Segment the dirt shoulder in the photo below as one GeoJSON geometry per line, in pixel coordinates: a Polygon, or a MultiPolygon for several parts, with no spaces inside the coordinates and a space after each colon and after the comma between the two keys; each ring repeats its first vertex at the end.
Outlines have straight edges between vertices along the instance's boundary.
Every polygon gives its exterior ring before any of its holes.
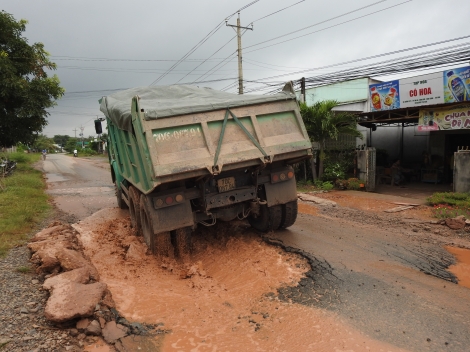
{"type": "MultiPolygon", "coordinates": [[[[337,203],[338,207],[329,207],[327,212],[320,210],[320,214],[337,217],[365,225],[376,226],[405,234],[413,241],[419,241],[448,246],[454,246],[464,248],[470,248],[470,225],[456,231],[432,216],[432,207],[427,205],[425,197],[415,198],[355,191],[332,191],[312,194],[316,197],[337,203]],[[398,208],[403,204],[416,204],[416,206],[400,211],[388,213],[387,211],[398,208]]],[[[301,212],[308,213],[318,213],[317,206],[309,210],[303,210],[301,205],[301,212]]],[[[309,202],[303,202],[308,206],[309,202]]]]}

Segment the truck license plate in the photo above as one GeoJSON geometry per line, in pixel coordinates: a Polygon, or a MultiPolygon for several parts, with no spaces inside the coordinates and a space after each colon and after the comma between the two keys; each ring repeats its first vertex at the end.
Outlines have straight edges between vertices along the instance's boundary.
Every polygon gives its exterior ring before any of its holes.
{"type": "Polygon", "coordinates": [[[231,191],[229,190],[235,189],[235,178],[233,177],[226,177],[228,178],[219,179],[217,182],[218,189],[219,193],[222,192],[231,191]]]}

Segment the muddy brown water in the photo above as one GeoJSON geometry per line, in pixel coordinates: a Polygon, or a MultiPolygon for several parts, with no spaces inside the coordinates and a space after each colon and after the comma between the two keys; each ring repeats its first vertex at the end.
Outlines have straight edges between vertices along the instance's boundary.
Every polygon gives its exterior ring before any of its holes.
{"type": "MultiPolygon", "coordinates": [[[[104,209],[75,225],[87,254],[100,273],[100,281],[108,285],[120,314],[130,321],[151,324],[159,324],[167,333],[155,339],[155,350],[164,351],[365,351],[402,351],[397,348],[372,339],[356,330],[333,314],[319,309],[281,301],[277,297],[277,288],[288,285],[295,286],[309,269],[306,260],[294,254],[289,254],[277,247],[271,246],[262,241],[260,237],[241,223],[204,229],[204,236],[196,232],[194,239],[194,250],[191,260],[185,263],[170,259],[159,259],[146,253],[146,246],[135,236],[129,225],[129,219],[120,217],[118,209],[104,209]]],[[[87,351],[105,351],[104,346],[96,344],[87,347],[87,351]]]]}
{"type": "Polygon", "coordinates": [[[460,248],[449,246],[445,246],[446,250],[455,256],[458,262],[454,265],[452,265],[447,269],[451,272],[458,278],[458,284],[466,287],[470,289],[470,250],[465,248],[460,248]]]}

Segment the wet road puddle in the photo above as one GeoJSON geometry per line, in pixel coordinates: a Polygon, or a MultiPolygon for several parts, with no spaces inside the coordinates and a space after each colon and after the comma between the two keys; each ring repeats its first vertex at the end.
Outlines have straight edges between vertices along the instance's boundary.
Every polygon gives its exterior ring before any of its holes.
{"type": "Polygon", "coordinates": [[[158,351],[330,351],[338,350],[361,351],[369,350],[382,351],[400,351],[400,349],[369,338],[343,322],[331,312],[278,300],[276,290],[283,286],[295,286],[310,268],[304,259],[267,244],[243,222],[197,230],[193,237],[194,250],[191,260],[185,263],[171,259],[160,259],[148,254],[144,245],[129,226],[129,218],[117,209],[104,209],[73,226],[77,229],[86,254],[99,271],[100,281],[106,283],[116,304],[117,310],[129,321],[158,325],[166,333],[160,338],[158,351]]]}
{"type": "Polygon", "coordinates": [[[456,257],[457,261],[456,265],[452,265],[447,269],[458,278],[458,284],[465,287],[470,288],[470,249],[460,248],[450,246],[446,246],[445,249],[456,257]]]}

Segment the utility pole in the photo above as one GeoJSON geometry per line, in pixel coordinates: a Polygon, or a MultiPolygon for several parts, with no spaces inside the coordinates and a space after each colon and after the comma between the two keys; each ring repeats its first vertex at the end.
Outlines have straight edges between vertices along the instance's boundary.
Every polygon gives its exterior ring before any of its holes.
{"type": "Polygon", "coordinates": [[[84,127],[82,126],[80,127],[81,133],[80,133],[82,145],[82,150],[84,147],[83,133],[84,127]]]}
{"type": "Polygon", "coordinates": [[[229,25],[226,20],[226,26],[229,26],[237,29],[238,53],[238,63],[239,85],[239,95],[243,94],[243,79],[242,60],[242,50],[241,37],[242,35],[241,30],[242,28],[246,30],[253,30],[253,24],[251,24],[251,27],[241,27],[240,22],[240,12],[238,12],[237,25],[229,25]]]}
{"type": "Polygon", "coordinates": [[[74,138],[76,138],[76,134],[77,130],[76,128],[72,131],[74,131],[74,138]]]}
{"type": "Polygon", "coordinates": [[[306,90],[305,81],[305,77],[302,77],[301,80],[301,98],[300,100],[305,103],[306,103],[306,90]]]}

